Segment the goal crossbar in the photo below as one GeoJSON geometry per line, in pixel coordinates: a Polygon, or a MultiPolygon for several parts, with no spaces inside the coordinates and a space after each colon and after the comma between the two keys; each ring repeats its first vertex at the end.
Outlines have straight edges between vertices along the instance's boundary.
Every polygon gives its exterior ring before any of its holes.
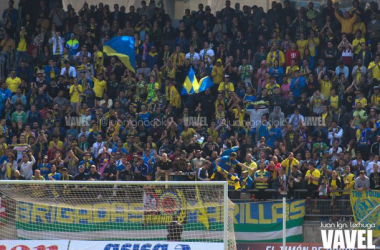
{"type": "Polygon", "coordinates": [[[32,180],[0,180],[0,185],[5,184],[17,184],[28,185],[26,184],[40,185],[53,184],[52,181],[54,184],[67,185],[100,185],[98,184],[105,185],[133,185],[138,186],[151,185],[151,184],[155,185],[160,184],[160,185],[179,186],[226,186],[228,189],[228,183],[225,181],[213,181],[209,182],[205,181],[193,182],[177,181],[179,182],[173,181],[165,181],[161,182],[153,181],[62,181],[54,181],[32,180]]]}

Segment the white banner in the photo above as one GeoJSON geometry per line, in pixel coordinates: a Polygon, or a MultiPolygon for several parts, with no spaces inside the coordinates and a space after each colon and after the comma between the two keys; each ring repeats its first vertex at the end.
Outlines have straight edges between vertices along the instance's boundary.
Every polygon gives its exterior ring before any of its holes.
{"type": "Polygon", "coordinates": [[[202,249],[213,250],[219,250],[223,249],[223,243],[203,243],[197,242],[169,242],[147,241],[71,241],[70,244],[69,250],[198,250],[202,249]]]}
{"type": "Polygon", "coordinates": [[[0,249],[3,250],[57,250],[67,250],[69,245],[69,241],[67,240],[0,240],[0,249]]]}

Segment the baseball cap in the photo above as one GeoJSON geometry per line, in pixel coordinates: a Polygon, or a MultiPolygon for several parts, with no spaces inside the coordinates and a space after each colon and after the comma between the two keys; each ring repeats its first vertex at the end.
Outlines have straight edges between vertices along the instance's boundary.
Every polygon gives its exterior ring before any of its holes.
{"type": "Polygon", "coordinates": [[[360,170],[360,174],[365,174],[365,170],[360,170]]]}

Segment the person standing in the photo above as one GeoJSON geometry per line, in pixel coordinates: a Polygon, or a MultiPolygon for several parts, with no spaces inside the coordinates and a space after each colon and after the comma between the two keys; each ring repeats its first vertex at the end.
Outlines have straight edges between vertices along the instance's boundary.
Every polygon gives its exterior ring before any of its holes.
{"type": "Polygon", "coordinates": [[[172,222],[169,223],[167,227],[168,234],[167,236],[167,240],[169,241],[173,241],[177,242],[181,241],[182,237],[183,229],[182,223],[178,222],[178,216],[174,214],[172,222]]]}
{"type": "Polygon", "coordinates": [[[365,175],[365,170],[360,170],[360,172],[359,177],[356,178],[354,186],[355,190],[360,192],[361,193],[362,193],[370,189],[370,182],[369,178],[365,175]]]}

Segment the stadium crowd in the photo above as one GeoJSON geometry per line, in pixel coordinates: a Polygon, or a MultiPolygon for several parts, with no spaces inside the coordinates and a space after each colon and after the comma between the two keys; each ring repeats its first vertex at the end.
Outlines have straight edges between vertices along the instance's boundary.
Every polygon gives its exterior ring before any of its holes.
{"type": "Polygon", "coordinates": [[[186,10],[177,27],[173,27],[171,17],[152,0],[136,10],[132,5],[127,12],[124,6],[102,4],[90,6],[85,2],[80,10],[75,10],[69,5],[66,12],[59,0],[39,0],[39,6],[32,6],[27,0],[20,0],[17,8],[12,0],[2,16],[0,51],[0,157],[1,178],[9,180],[108,180],[207,181],[227,179],[232,191],[258,189],[258,200],[269,198],[273,195],[264,191],[270,188],[276,190],[275,196],[293,198],[295,189],[307,189],[306,197],[348,197],[350,190],[380,189],[379,159],[380,149],[380,12],[375,1],[363,6],[356,0],[352,1],[352,7],[344,11],[330,1],[319,10],[314,9],[313,1],[298,10],[287,0],[282,3],[273,2],[266,14],[259,6],[232,6],[228,0],[222,10],[213,14],[209,6],[198,5],[198,10],[186,10]],[[102,52],[103,44],[116,36],[133,36],[135,41],[136,71],[129,71],[117,57],[111,57],[102,52]],[[198,80],[209,75],[215,85],[200,94],[181,95],[184,81],[192,67],[198,80]]]}

